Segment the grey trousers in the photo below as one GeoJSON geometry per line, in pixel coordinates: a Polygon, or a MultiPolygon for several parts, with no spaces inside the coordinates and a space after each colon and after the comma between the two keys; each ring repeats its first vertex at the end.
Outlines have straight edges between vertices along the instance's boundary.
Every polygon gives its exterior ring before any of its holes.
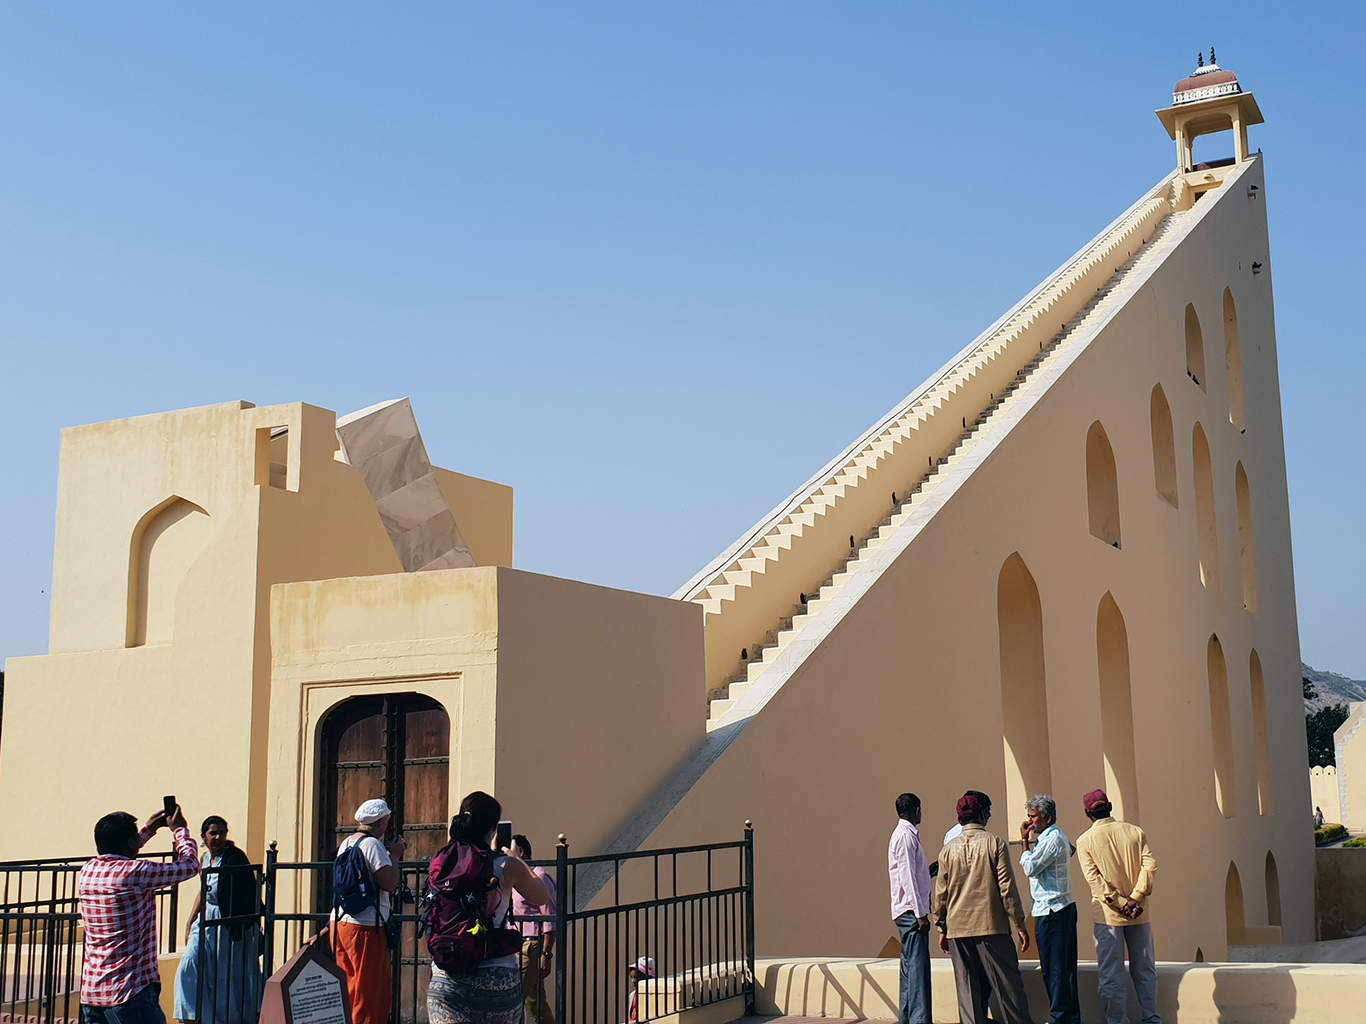
{"type": "Polygon", "coordinates": [[[1147,923],[1122,926],[1098,924],[1094,924],[1094,935],[1097,949],[1099,993],[1107,1024],[1130,1024],[1127,1012],[1127,987],[1125,979],[1125,953],[1127,945],[1129,971],[1142,1015],[1142,1024],[1162,1024],[1157,1009],[1157,981],[1151,925],[1147,923]]]}
{"type": "Polygon", "coordinates": [[[951,943],[957,954],[954,960],[956,989],[961,1024],[987,1024],[987,985],[995,993],[1006,1024],[1031,1024],[1031,1017],[1019,967],[1018,957],[1013,936],[1007,933],[951,939],[951,943]]]}

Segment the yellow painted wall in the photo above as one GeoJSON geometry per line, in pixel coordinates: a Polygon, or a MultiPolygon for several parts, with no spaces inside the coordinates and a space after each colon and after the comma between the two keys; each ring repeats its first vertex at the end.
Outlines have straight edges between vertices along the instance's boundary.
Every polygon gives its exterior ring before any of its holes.
{"type": "Polygon", "coordinates": [[[473,788],[493,791],[541,856],[549,855],[559,831],[569,831],[575,852],[599,852],[604,837],[702,737],[704,709],[692,685],[702,672],[701,610],[696,605],[496,567],[480,567],[283,585],[273,592],[274,653],[267,832],[280,841],[281,857],[311,856],[316,817],[317,739],[326,713],[348,697],[377,693],[422,692],[442,702],[452,720],[450,790],[452,807],[473,788]]]}
{"type": "Polygon", "coordinates": [[[434,466],[438,483],[477,564],[481,566],[492,565],[511,567],[513,563],[513,488],[434,466]]]}
{"type": "Polygon", "coordinates": [[[961,482],[871,589],[819,643],[644,844],[664,847],[718,834],[717,822],[755,821],[759,880],[759,949],[766,954],[876,953],[892,933],[881,854],[895,821],[892,803],[897,793],[911,789],[925,799],[924,843],[933,858],[962,791],[981,788],[997,801],[993,829],[1015,836],[1025,808],[1008,804],[997,602],[998,573],[1017,552],[1037,583],[1042,608],[1050,774],[1045,784],[1059,798],[1062,828],[1075,838],[1084,828],[1080,794],[1105,783],[1096,635],[1098,606],[1109,593],[1123,616],[1128,636],[1139,815],[1160,864],[1151,911],[1160,959],[1221,958],[1226,947],[1224,881],[1231,861],[1239,866],[1249,927],[1269,923],[1263,883],[1268,851],[1276,859],[1286,942],[1313,938],[1313,851],[1303,812],[1309,798],[1270,279],[1249,266],[1268,252],[1263,205],[1244,196],[1247,183],[1263,184],[1258,161],[1244,165],[1242,180],[1202,199],[1180,244],[961,482]],[[1092,537],[1088,523],[1085,437],[1096,420],[1104,425],[1117,465],[1123,548],[1092,537]],[[1214,791],[1214,726],[1207,672],[1208,641],[1216,633],[1226,659],[1236,815],[1222,815],[1214,791]],[[1192,435],[1200,422],[1211,450],[1220,587],[1212,592],[1199,579],[1192,435]],[[1156,492],[1149,395],[1160,381],[1174,417],[1179,508],[1156,492]],[[1249,478],[1260,598],[1256,613],[1243,607],[1234,466],[1241,461],[1249,478]],[[1222,328],[1224,288],[1232,289],[1240,326],[1247,432],[1230,423],[1222,328]],[[1202,390],[1185,373],[1184,317],[1192,302],[1204,328],[1207,374],[1202,390]],[[830,892],[843,912],[813,916],[797,892],[830,892]],[[1252,650],[1260,661],[1266,714],[1253,709],[1252,650]]]}

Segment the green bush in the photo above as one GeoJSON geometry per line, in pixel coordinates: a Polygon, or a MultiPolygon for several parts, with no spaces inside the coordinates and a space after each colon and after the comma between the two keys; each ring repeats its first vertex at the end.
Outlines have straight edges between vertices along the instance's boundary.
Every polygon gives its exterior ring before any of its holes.
{"type": "Polygon", "coordinates": [[[1344,825],[1333,823],[1326,823],[1322,827],[1315,830],[1315,840],[1317,846],[1335,842],[1348,836],[1348,831],[1344,825]]]}
{"type": "Polygon", "coordinates": [[[1341,844],[1345,848],[1366,848],[1366,837],[1351,839],[1341,844]]]}

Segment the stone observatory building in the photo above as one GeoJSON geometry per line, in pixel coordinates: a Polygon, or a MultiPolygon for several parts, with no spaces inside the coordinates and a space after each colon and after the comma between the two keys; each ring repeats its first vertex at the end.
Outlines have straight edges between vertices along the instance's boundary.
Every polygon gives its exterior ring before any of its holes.
{"type": "MultiPolygon", "coordinates": [[[[883,855],[898,792],[922,796],[929,856],[968,787],[994,797],[996,831],[1016,836],[1028,795],[1054,793],[1068,834],[1084,830],[1081,794],[1104,786],[1121,816],[1144,826],[1159,864],[1150,911],[1160,960],[1222,959],[1228,946],[1314,939],[1314,853],[1304,811],[1309,799],[1263,165],[1246,141],[1261,112],[1233,74],[1215,65],[1182,80],[1160,118],[1177,145],[1177,167],[669,598],[623,592],[512,568],[512,489],[433,466],[406,400],[343,417],[303,403],[258,409],[243,401],[68,429],[62,439],[49,654],[9,661],[0,778],[0,816],[45,824],[0,837],[3,858],[74,855],[89,849],[91,822],[113,807],[152,808],[173,791],[192,814],[223,813],[253,859],[275,840],[284,859],[330,858],[360,798],[385,795],[417,858],[435,851],[461,795],[490,790],[541,850],[566,832],[576,853],[680,845],[736,836],[745,818],[756,826],[758,948],[766,955],[875,954],[891,935],[883,855]],[[1194,165],[1193,138],[1231,131],[1233,158],[1194,165]]],[[[1094,947],[1083,914],[1082,955],[1094,947]]]]}

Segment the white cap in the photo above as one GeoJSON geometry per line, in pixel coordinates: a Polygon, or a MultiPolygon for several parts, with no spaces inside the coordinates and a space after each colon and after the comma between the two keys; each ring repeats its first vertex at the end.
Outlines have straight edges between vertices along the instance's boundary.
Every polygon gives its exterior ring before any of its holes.
{"type": "Polygon", "coordinates": [[[656,977],[656,964],[654,958],[646,956],[641,956],[634,964],[635,969],[646,977],[652,979],[656,977]]]}
{"type": "Polygon", "coordinates": [[[364,802],[355,812],[355,819],[358,824],[365,825],[373,824],[391,815],[391,811],[385,800],[378,798],[374,798],[364,802]]]}

